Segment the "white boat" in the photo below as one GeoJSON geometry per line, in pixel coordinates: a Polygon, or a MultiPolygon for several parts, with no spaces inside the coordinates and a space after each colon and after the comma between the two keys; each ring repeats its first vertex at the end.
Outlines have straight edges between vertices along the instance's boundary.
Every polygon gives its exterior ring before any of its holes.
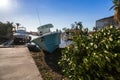
{"type": "Polygon", "coordinates": [[[40,34],[41,35],[31,40],[31,42],[33,42],[36,46],[37,44],[37,48],[41,49],[50,53],[54,52],[59,46],[59,45],[61,41],[61,32],[50,32],[50,28],[54,27],[53,26],[52,24],[48,24],[38,27],[38,30],[40,34]]]}
{"type": "Polygon", "coordinates": [[[13,35],[14,41],[15,43],[22,42],[27,42],[28,41],[30,37],[28,35],[26,31],[26,28],[24,27],[19,27],[13,35]]]}

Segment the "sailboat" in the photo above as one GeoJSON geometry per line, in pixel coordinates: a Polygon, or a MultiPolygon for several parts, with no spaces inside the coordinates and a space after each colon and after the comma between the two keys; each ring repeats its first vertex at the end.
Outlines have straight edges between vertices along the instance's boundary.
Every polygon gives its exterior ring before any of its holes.
{"type": "Polygon", "coordinates": [[[61,42],[61,32],[57,31],[56,32],[52,32],[51,33],[50,28],[53,28],[53,25],[51,24],[44,24],[46,25],[41,25],[43,26],[38,27],[38,32],[40,33],[39,36],[31,40],[31,42],[35,44],[39,50],[40,49],[41,49],[50,53],[54,52],[59,46],[59,45],[61,42]]]}

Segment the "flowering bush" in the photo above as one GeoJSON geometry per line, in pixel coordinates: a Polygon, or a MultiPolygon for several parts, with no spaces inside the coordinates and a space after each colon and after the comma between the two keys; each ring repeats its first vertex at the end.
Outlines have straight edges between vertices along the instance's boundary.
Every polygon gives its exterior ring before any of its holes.
{"type": "Polygon", "coordinates": [[[62,71],[65,76],[72,80],[108,80],[113,80],[120,79],[120,30],[114,27],[110,26],[111,27],[107,27],[93,33],[92,35],[88,33],[88,30],[86,29],[83,30],[81,27],[78,32],[78,29],[76,34],[76,31],[71,31],[74,35],[73,40],[73,44],[72,44],[64,49],[62,53],[62,57],[58,64],[62,67],[62,71]]]}

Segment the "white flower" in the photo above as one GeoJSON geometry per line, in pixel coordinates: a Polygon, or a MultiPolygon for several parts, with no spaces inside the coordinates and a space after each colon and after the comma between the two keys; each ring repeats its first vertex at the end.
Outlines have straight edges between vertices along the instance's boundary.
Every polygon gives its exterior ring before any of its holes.
{"type": "Polygon", "coordinates": [[[109,47],[110,46],[106,45],[106,48],[109,49],[109,47]]]}
{"type": "Polygon", "coordinates": [[[109,35],[110,33],[111,32],[106,33],[109,35]]]}
{"type": "Polygon", "coordinates": [[[110,27],[111,28],[113,28],[112,24],[110,27]]]}
{"type": "Polygon", "coordinates": [[[106,59],[109,63],[110,61],[109,57],[105,56],[106,59]]]}
{"type": "Polygon", "coordinates": [[[118,40],[117,42],[119,45],[120,41],[120,40],[118,40]]]}
{"type": "Polygon", "coordinates": [[[90,43],[91,46],[93,46],[93,43],[90,43]]]}
{"type": "Polygon", "coordinates": [[[109,37],[109,40],[112,41],[113,41],[112,37],[109,37]]]}
{"type": "Polygon", "coordinates": [[[94,55],[96,55],[95,51],[93,54],[94,55]]]}
{"type": "Polygon", "coordinates": [[[114,54],[114,57],[117,57],[117,54],[114,54]]]}
{"type": "Polygon", "coordinates": [[[110,53],[106,50],[104,50],[105,53],[110,53]]]}
{"type": "Polygon", "coordinates": [[[98,38],[98,36],[95,36],[95,38],[98,38]]]}
{"type": "Polygon", "coordinates": [[[103,42],[105,42],[105,40],[100,41],[103,42]]]}
{"type": "Polygon", "coordinates": [[[85,48],[88,49],[88,47],[85,48]]]}
{"type": "Polygon", "coordinates": [[[106,35],[106,33],[103,34],[106,35]]]}
{"type": "Polygon", "coordinates": [[[67,49],[70,50],[70,46],[68,46],[67,49]]]}
{"type": "Polygon", "coordinates": [[[78,49],[77,45],[76,47],[75,45],[75,49],[78,49]]]}
{"type": "Polygon", "coordinates": [[[101,31],[103,32],[103,28],[101,31]]]}
{"type": "Polygon", "coordinates": [[[86,63],[88,62],[87,58],[84,58],[83,62],[84,60],[84,63],[86,63]]]}
{"type": "Polygon", "coordinates": [[[120,36],[118,37],[119,39],[120,37],[120,36]]]}
{"type": "Polygon", "coordinates": [[[98,45],[94,44],[94,48],[97,48],[97,46],[98,45]]]}

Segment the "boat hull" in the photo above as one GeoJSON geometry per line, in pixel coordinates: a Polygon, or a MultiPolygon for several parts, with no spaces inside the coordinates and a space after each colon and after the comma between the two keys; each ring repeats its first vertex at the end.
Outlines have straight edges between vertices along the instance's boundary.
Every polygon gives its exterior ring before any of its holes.
{"type": "Polygon", "coordinates": [[[59,46],[60,42],[61,42],[61,38],[60,34],[62,33],[59,32],[54,32],[46,34],[45,34],[39,37],[32,40],[32,42],[33,42],[42,49],[50,53],[54,52],[59,46]]]}

